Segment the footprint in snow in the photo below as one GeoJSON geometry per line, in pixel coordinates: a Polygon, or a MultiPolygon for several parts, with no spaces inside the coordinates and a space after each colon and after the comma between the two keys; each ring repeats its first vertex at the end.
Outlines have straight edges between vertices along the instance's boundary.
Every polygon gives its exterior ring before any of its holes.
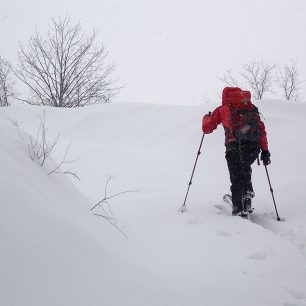
{"type": "Polygon", "coordinates": [[[219,215],[223,214],[226,215],[231,215],[231,212],[227,209],[229,208],[223,205],[217,204],[213,206],[218,210],[217,213],[219,215]]]}
{"type": "Polygon", "coordinates": [[[259,261],[264,260],[267,258],[267,252],[265,251],[259,251],[261,252],[256,252],[248,256],[247,258],[251,260],[255,260],[259,261]]]}
{"type": "Polygon", "coordinates": [[[228,237],[232,236],[233,234],[233,233],[228,231],[224,231],[220,230],[221,231],[217,231],[217,234],[221,236],[228,237]]]}
{"type": "Polygon", "coordinates": [[[200,222],[199,218],[193,217],[195,218],[189,218],[187,221],[188,224],[196,224],[200,223],[200,222]]]}
{"type": "Polygon", "coordinates": [[[226,207],[223,205],[216,204],[216,205],[213,206],[222,212],[225,212],[226,211],[226,207]]]}

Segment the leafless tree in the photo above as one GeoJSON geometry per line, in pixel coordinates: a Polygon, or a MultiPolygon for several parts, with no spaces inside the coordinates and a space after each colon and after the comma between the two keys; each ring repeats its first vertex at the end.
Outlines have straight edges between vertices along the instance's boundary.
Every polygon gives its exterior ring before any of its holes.
{"type": "Polygon", "coordinates": [[[227,86],[234,87],[239,87],[241,86],[238,81],[236,77],[232,74],[231,70],[228,70],[222,79],[221,77],[220,80],[224,82],[227,86]]]}
{"type": "Polygon", "coordinates": [[[0,57],[0,106],[9,106],[11,103],[11,99],[15,97],[17,93],[16,92],[14,88],[14,84],[12,78],[12,70],[11,66],[9,62],[0,57]]]}
{"type": "Polygon", "coordinates": [[[299,97],[299,85],[298,74],[297,65],[296,63],[293,59],[290,64],[286,64],[283,68],[283,70],[279,70],[276,74],[276,83],[280,88],[282,91],[283,97],[288,101],[297,101],[299,97]]]}
{"type": "Polygon", "coordinates": [[[241,75],[247,84],[251,89],[254,95],[255,99],[261,100],[264,93],[271,91],[273,82],[272,73],[276,65],[265,64],[262,60],[260,61],[253,60],[251,63],[243,65],[244,71],[241,75]]]}
{"type": "Polygon", "coordinates": [[[42,38],[37,31],[29,40],[28,51],[21,44],[19,55],[19,64],[16,73],[19,79],[30,88],[31,97],[24,100],[32,104],[45,105],[57,107],[77,107],[97,103],[102,103],[109,102],[120,89],[114,86],[114,81],[111,77],[115,65],[106,63],[107,53],[103,45],[99,46],[96,43],[96,35],[94,31],[89,37],[84,32],[80,23],[72,25],[69,18],[65,17],[66,18],[52,19],[52,25],[48,33],[47,39],[42,38]]]}

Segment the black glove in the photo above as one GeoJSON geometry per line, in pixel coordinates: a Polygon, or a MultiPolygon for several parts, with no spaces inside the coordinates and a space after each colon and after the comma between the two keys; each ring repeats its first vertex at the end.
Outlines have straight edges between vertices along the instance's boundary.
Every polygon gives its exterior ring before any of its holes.
{"type": "Polygon", "coordinates": [[[265,166],[270,164],[271,163],[270,156],[271,156],[269,150],[262,150],[261,155],[261,159],[263,162],[263,163],[265,166]]]}

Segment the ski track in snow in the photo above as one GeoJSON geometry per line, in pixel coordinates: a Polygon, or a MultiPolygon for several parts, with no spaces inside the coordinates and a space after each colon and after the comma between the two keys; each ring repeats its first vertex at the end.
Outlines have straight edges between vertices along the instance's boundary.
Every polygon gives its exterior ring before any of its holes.
{"type": "Polygon", "coordinates": [[[306,259],[306,244],[305,246],[306,239],[306,235],[289,228],[287,228],[286,224],[286,220],[281,221],[277,221],[275,217],[275,214],[271,213],[269,216],[268,214],[258,215],[254,214],[252,217],[252,222],[263,227],[265,229],[273,233],[279,237],[288,241],[289,241],[299,249],[305,257],[306,259]],[[283,224],[274,224],[279,222],[281,223],[285,223],[283,224]]]}
{"type": "MultiPolygon", "coordinates": [[[[281,217],[281,221],[277,221],[275,213],[266,214],[258,214],[254,211],[250,216],[250,222],[261,227],[270,232],[283,239],[292,243],[303,255],[306,259],[306,235],[300,229],[300,232],[297,232],[286,225],[286,221],[281,217]]],[[[215,207],[219,210],[218,214],[223,214],[231,216],[231,213],[227,205],[221,204],[216,204],[215,207]]],[[[224,233],[225,237],[227,235],[224,233]]]]}
{"type": "MultiPolygon", "coordinates": [[[[281,221],[277,221],[275,213],[265,214],[257,214],[253,212],[251,215],[249,220],[241,219],[241,221],[245,221],[250,222],[255,226],[259,226],[263,228],[270,233],[272,233],[278,237],[285,240],[290,242],[298,251],[302,253],[306,260],[306,236],[300,233],[301,231],[298,233],[292,229],[287,227],[286,220],[281,218],[281,221]]],[[[305,306],[306,296],[305,291],[298,290],[288,286],[282,287],[295,299],[299,301],[305,301],[300,303],[284,303],[283,306],[305,306]]],[[[269,255],[274,251],[270,249],[266,249],[266,250],[255,252],[251,254],[247,257],[249,260],[262,261],[266,260],[269,255]]],[[[231,216],[231,210],[226,204],[222,203],[220,204],[215,204],[214,207],[218,210],[216,214],[222,215],[231,216]]],[[[230,237],[234,235],[233,231],[218,231],[217,234],[226,237],[230,237]]],[[[239,216],[234,218],[240,218],[239,216]]]]}

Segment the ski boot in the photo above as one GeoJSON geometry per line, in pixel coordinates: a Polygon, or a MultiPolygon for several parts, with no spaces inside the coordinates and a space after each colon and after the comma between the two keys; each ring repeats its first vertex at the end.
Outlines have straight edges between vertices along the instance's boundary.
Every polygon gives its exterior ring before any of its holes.
{"type": "Polygon", "coordinates": [[[255,195],[256,194],[252,191],[247,191],[247,192],[243,199],[244,211],[249,212],[247,213],[251,213],[253,212],[252,203],[252,199],[255,195]]]}
{"type": "Polygon", "coordinates": [[[240,206],[233,206],[232,213],[233,216],[239,215],[240,217],[243,211],[243,208],[240,206]]]}

